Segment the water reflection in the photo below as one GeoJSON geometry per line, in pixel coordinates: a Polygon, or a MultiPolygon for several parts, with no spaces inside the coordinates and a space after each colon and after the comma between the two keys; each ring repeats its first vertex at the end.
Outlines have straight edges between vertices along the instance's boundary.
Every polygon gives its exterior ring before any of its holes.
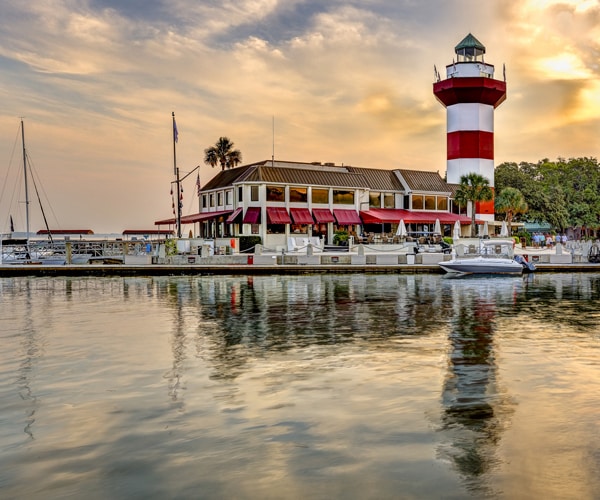
{"type": "Polygon", "coordinates": [[[600,467],[597,444],[588,438],[597,434],[596,404],[598,363],[600,275],[538,275],[521,278],[456,280],[433,275],[213,277],[0,280],[0,299],[5,320],[0,333],[5,349],[0,358],[0,400],[9,428],[0,430],[0,482],[9,497],[43,498],[44,489],[66,494],[85,491],[98,498],[128,493],[130,497],[189,497],[201,491],[212,497],[257,498],[288,491],[290,497],[334,497],[431,498],[443,491],[446,498],[501,496],[508,488],[517,493],[524,482],[538,482],[528,493],[569,491],[558,483],[577,469],[578,491],[598,492],[600,467]],[[557,478],[549,489],[540,487],[539,474],[522,474],[511,463],[537,463],[538,448],[570,457],[558,466],[546,463],[557,478]],[[543,447],[533,439],[519,449],[521,439],[532,434],[547,436],[543,447]],[[586,468],[578,462],[577,447],[586,449],[586,468]],[[539,395],[540,405],[527,404],[532,395],[539,395]],[[572,414],[564,409],[577,398],[572,414]]]}
{"type": "Polygon", "coordinates": [[[502,308],[514,306],[523,288],[523,280],[514,277],[506,278],[473,277],[462,280],[444,281],[444,290],[453,304],[453,312],[450,323],[449,336],[448,371],[442,390],[442,400],[443,412],[441,429],[446,437],[440,449],[440,455],[449,457],[465,480],[468,488],[480,497],[494,494],[484,476],[498,464],[495,454],[503,430],[507,427],[514,403],[499,382],[495,353],[495,334],[497,317],[497,304],[502,304],[502,308]]]}

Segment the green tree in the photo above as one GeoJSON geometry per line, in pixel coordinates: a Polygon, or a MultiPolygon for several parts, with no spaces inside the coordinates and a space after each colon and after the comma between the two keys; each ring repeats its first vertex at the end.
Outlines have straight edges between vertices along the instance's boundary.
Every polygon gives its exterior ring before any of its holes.
{"type": "Polygon", "coordinates": [[[204,161],[205,163],[214,167],[218,164],[220,164],[222,170],[228,169],[232,168],[241,163],[242,159],[241,152],[234,148],[234,144],[228,137],[220,137],[214,146],[205,149],[205,157],[204,161]]]}
{"type": "Polygon", "coordinates": [[[461,177],[458,189],[455,194],[455,202],[460,206],[465,207],[471,204],[471,236],[476,237],[476,226],[475,222],[476,210],[476,202],[487,201],[493,199],[493,192],[489,184],[488,179],[476,173],[470,173],[461,177]]]}
{"type": "Polygon", "coordinates": [[[529,209],[522,193],[518,189],[511,187],[505,187],[495,199],[495,212],[505,214],[505,219],[507,223],[509,235],[512,235],[512,230],[511,226],[513,219],[516,215],[525,213],[529,209]]]}

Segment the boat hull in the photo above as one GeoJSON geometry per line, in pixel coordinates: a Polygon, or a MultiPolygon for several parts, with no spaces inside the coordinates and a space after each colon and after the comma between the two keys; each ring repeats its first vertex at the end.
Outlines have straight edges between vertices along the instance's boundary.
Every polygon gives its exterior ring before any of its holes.
{"type": "Polygon", "coordinates": [[[445,271],[449,273],[468,274],[491,274],[514,275],[521,275],[524,269],[522,265],[511,259],[481,258],[470,258],[466,259],[455,259],[439,263],[440,267],[445,271]]]}

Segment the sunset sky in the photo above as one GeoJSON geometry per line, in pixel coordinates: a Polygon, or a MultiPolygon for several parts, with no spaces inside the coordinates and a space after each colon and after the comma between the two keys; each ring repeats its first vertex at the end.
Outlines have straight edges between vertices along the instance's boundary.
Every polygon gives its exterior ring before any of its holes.
{"type": "MultiPolygon", "coordinates": [[[[0,232],[8,231],[11,214],[17,230],[24,230],[23,194],[14,194],[21,161],[19,119],[24,116],[28,152],[48,202],[47,215],[51,228],[92,229],[98,233],[153,228],[155,220],[172,216],[170,189],[173,173],[171,112],[175,112],[179,133],[177,157],[182,176],[199,164],[202,184],[219,172],[203,164],[203,150],[227,135],[241,151],[244,164],[271,158],[273,147],[276,159],[342,163],[362,167],[418,169],[446,172],[446,112],[433,96],[434,64],[445,77],[445,66],[453,61],[455,45],[470,32],[486,46],[486,62],[494,64],[498,80],[506,64],[507,99],[495,113],[495,163],[600,156],[600,3],[596,0],[420,0],[37,0],[30,2],[0,1],[0,232]]],[[[184,213],[198,212],[194,173],[184,183],[184,213]]],[[[32,204],[32,231],[43,228],[42,218],[32,204]]]]}

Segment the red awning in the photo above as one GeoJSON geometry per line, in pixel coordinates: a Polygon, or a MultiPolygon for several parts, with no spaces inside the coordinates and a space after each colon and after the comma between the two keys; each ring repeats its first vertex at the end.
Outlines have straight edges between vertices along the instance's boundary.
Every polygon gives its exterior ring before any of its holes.
{"type": "Polygon", "coordinates": [[[260,223],[261,213],[261,207],[249,207],[246,211],[243,220],[243,224],[256,224],[260,223]]]}
{"type": "Polygon", "coordinates": [[[324,223],[335,222],[333,215],[329,209],[314,208],[312,212],[316,222],[319,223],[324,223]]]}
{"type": "Polygon", "coordinates": [[[203,221],[212,219],[231,214],[231,210],[226,211],[204,212],[196,214],[183,216],[181,218],[181,224],[190,224],[203,221]]]}
{"type": "Polygon", "coordinates": [[[241,217],[238,217],[242,214],[243,208],[242,207],[235,209],[235,211],[227,218],[226,223],[229,224],[235,223],[241,217]]]}
{"type": "MultiPolygon", "coordinates": [[[[229,210],[227,211],[204,212],[190,215],[182,216],[181,219],[181,224],[191,224],[202,221],[220,217],[229,214],[233,211],[229,210]]],[[[176,225],[176,218],[171,218],[169,219],[155,221],[155,225],[176,225]]]]}
{"type": "Polygon", "coordinates": [[[398,223],[401,219],[406,223],[422,223],[433,224],[438,218],[441,224],[454,224],[457,220],[463,225],[467,225],[471,223],[471,219],[467,216],[455,214],[448,212],[413,211],[401,209],[369,209],[371,210],[359,212],[364,224],[398,223]]]}
{"type": "Polygon", "coordinates": [[[295,224],[306,224],[311,225],[315,223],[308,209],[304,208],[290,208],[290,213],[293,220],[295,224]]]}
{"type": "Polygon", "coordinates": [[[363,224],[358,214],[355,210],[334,209],[334,216],[337,221],[338,225],[344,225],[363,224]]]}
{"type": "Polygon", "coordinates": [[[289,215],[287,211],[284,207],[267,207],[267,218],[269,224],[291,224],[291,220],[289,215]]]}

